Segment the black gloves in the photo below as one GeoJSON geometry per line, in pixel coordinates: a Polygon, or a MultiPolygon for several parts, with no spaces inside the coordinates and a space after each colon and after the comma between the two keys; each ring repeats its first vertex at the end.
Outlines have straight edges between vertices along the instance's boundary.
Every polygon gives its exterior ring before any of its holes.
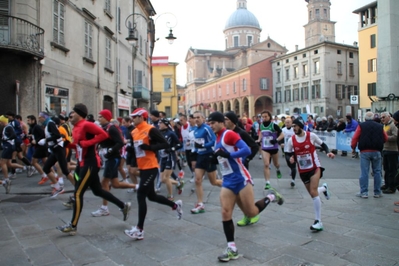
{"type": "Polygon", "coordinates": [[[210,163],[213,164],[218,164],[217,156],[215,154],[211,154],[209,157],[210,163]]]}
{"type": "Polygon", "coordinates": [[[195,143],[194,147],[195,145],[195,148],[204,148],[204,145],[203,144],[195,143]]]}
{"type": "Polygon", "coordinates": [[[138,147],[141,148],[143,150],[152,150],[150,145],[146,144],[142,144],[138,147]]]}
{"type": "Polygon", "coordinates": [[[230,158],[230,153],[227,152],[221,149],[218,149],[215,153],[216,156],[219,156],[225,158],[230,158]]]}
{"type": "Polygon", "coordinates": [[[276,143],[277,145],[278,141],[274,139],[273,139],[269,141],[271,145],[272,144],[275,145],[276,143]]]}

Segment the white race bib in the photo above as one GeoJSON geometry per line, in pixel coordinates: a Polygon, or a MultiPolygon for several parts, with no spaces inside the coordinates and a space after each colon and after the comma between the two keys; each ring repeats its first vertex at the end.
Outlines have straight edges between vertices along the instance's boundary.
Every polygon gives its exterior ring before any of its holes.
{"type": "Polygon", "coordinates": [[[233,173],[233,170],[227,158],[224,158],[220,156],[218,156],[218,160],[220,168],[220,170],[223,176],[228,175],[233,173]]]}
{"type": "Polygon", "coordinates": [[[79,162],[83,161],[82,160],[82,155],[83,149],[78,145],[76,145],[77,159],[78,157],[79,162]]]}
{"type": "Polygon", "coordinates": [[[141,158],[146,156],[145,151],[140,148],[139,146],[143,144],[143,141],[141,140],[136,140],[138,141],[134,141],[134,146],[136,157],[137,158],[141,158]]]}
{"type": "Polygon", "coordinates": [[[300,169],[304,170],[313,168],[313,163],[312,159],[311,154],[305,154],[303,155],[297,155],[297,161],[300,169]]]}

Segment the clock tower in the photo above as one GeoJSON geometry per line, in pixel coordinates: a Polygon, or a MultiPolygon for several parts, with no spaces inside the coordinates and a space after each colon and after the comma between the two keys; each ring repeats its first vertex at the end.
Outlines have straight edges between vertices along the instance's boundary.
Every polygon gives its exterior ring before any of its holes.
{"type": "Polygon", "coordinates": [[[305,47],[308,47],[324,41],[335,42],[335,22],[330,20],[330,8],[331,4],[330,0],[305,0],[308,4],[308,23],[304,26],[305,30],[305,47]]]}

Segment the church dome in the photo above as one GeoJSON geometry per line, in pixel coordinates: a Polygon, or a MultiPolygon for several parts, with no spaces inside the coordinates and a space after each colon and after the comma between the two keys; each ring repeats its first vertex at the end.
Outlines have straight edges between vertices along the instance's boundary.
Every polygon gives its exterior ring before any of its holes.
{"type": "Polygon", "coordinates": [[[260,29],[260,26],[258,21],[254,14],[249,11],[245,8],[239,8],[232,14],[231,14],[225,25],[225,30],[229,29],[229,28],[246,26],[255,27],[259,29],[260,29]]]}

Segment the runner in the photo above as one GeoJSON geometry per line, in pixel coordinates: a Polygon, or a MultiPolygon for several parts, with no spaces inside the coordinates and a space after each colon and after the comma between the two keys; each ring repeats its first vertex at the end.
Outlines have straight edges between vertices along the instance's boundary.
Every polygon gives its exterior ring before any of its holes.
{"type": "Polygon", "coordinates": [[[76,181],[74,194],[75,200],[75,204],[72,204],[73,208],[73,215],[70,223],[65,225],[56,227],[60,232],[67,233],[71,235],[75,235],[77,231],[77,226],[83,206],[83,197],[88,187],[90,187],[94,195],[101,197],[113,203],[118,206],[123,214],[123,220],[126,221],[131,207],[130,202],[123,202],[107,191],[103,190],[100,183],[98,174],[100,167],[100,159],[96,151],[95,145],[102,141],[106,140],[108,137],[107,133],[102,129],[93,123],[86,120],[85,119],[88,113],[87,108],[84,104],[78,103],[74,107],[70,115],[71,117],[70,121],[74,126],[73,131],[74,141],[68,146],[71,148],[76,149],[76,158],[78,162],[75,174],[76,181]]]}
{"type": "Polygon", "coordinates": [[[279,180],[282,176],[280,169],[278,153],[278,142],[284,138],[282,131],[279,126],[271,121],[272,116],[269,111],[266,110],[261,113],[262,118],[262,122],[259,128],[259,137],[257,141],[261,143],[262,154],[262,158],[264,163],[264,175],[266,182],[264,190],[271,188],[270,181],[270,161],[272,160],[276,170],[277,177],[279,180]]]}
{"type": "Polygon", "coordinates": [[[181,200],[177,200],[176,202],[171,201],[161,195],[156,195],[154,188],[154,182],[159,170],[156,151],[169,148],[169,145],[158,129],[151,125],[147,124],[148,112],[142,108],[137,108],[131,115],[136,128],[132,131],[132,135],[138,168],[140,171],[140,184],[136,187],[137,191],[138,209],[138,222],[136,226],[133,226],[131,230],[124,230],[125,234],[133,239],[138,240],[144,239],[144,224],[147,212],[146,196],[151,201],[168,206],[177,211],[178,219],[181,219],[183,213],[181,200]]]}
{"type": "MultiPolygon", "coordinates": [[[[99,153],[103,158],[103,163],[104,167],[103,178],[101,182],[102,188],[105,191],[109,192],[111,187],[116,188],[136,188],[136,185],[125,182],[118,181],[118,170],[120,163],[121,157],[120,150],[123,146],[123,142],[122,135],[118,128],[111,122],[112,114],[109,110],[105,109],[100,111],[98,116],[98,120],[102,128],[107,134],[108,138],[104,140],[99,143],[99,153]]],[[[107,216],[110,214],[108,208],[108,204],[107,200],[103,198],[103,204],[98,210],[91,213],[93,217],[107,216]]]]}
{"type": "Polygon", "coordinates": [[[232,215],[236,201],[240,198],[241,204],[240,208],[248,217],[252,217],[256,216],[266,208],[270,202],[275,202],[282,206],[284,201],[283,197],[275,190],[270,187],[269,194],[264,198],[254,203],[253,182],[249,172],[244,166],[241,159],[251,154],[249,147],[241,140],[240,136],[231,130],[227,130],[224,126],[225,116],[219,112],[212,112],[208,118],[211,128],[217,135],[214,154],[220,166],[223,177],[223,182],[220,194],[220,199],[224,233],[227,241],[227,247],[224,253],[218,257],[219,261],[226,262],[233,259],[234,260],[239,258],[238,251],[234,241],[234,225],[232,219],[232,215]]]}
{"type": "Polygon", "coordinates": [[[331,199],[327,183],[323,183],[322,187],[318,187],[320,178],[321,178],[324,170],[321,166],[316,149],[315,144],[321,147],[326,152],[328,157],[332,159],[336,156],[333,153],[329,152],[328,146],[315,134],[311,132],[303,130],[304,126],[303,121],[298,118],[293,121],[293,129],[295,134],[290,138],[286,144],[287,151],[294,151],[293,155],[290,159],[290,163],[297,162],[299,174],[310,196],[312,197],[315,214],[315,219],[314,224],[310,226],[310,230],[317,231],[322,231],[324,228],[321,219],[321,201],[319,195],[322,192],[327,200],[331,199]]]}
{"type": "Polygon", "coordinates": [[[293,154],[293,150],[288,150],[286,143],[288,143],[288,140],[295,134],[292,125],[292,121],[290,117],[289,117],[285,119],[285,127],[281,129],[284,135],[284,141],[281,145],[284,149],[284,155],[287,165],[290,169],[290,173],[291,179],[290,184],[291,188],[295,188],[296,168],[296,163],[291,163],[290,160],[293,154]]]}
{"type": "Polygon", "coordinates": [[[194,143],[195,151],[197,154],[197,159],[195,169],[195,183],[196,187],[195,191],[197,196],[197,202],[195,206],[191,211],[191,213],[196,214],[205,212],[203,201],[203,193],[202,182],[205,172],[207,172],[210,182],[213,186],[217,186],[221,187],[222,181],[216,179],[216,165],[211,162],[210,156],[213,152],[213,148],[215,144],[216,137],[211,128],[205,123],[205,117],[201,112],[197,111],[194,114],[194,118],[196,122],[197,126],[194,132],[194,143]]]}

